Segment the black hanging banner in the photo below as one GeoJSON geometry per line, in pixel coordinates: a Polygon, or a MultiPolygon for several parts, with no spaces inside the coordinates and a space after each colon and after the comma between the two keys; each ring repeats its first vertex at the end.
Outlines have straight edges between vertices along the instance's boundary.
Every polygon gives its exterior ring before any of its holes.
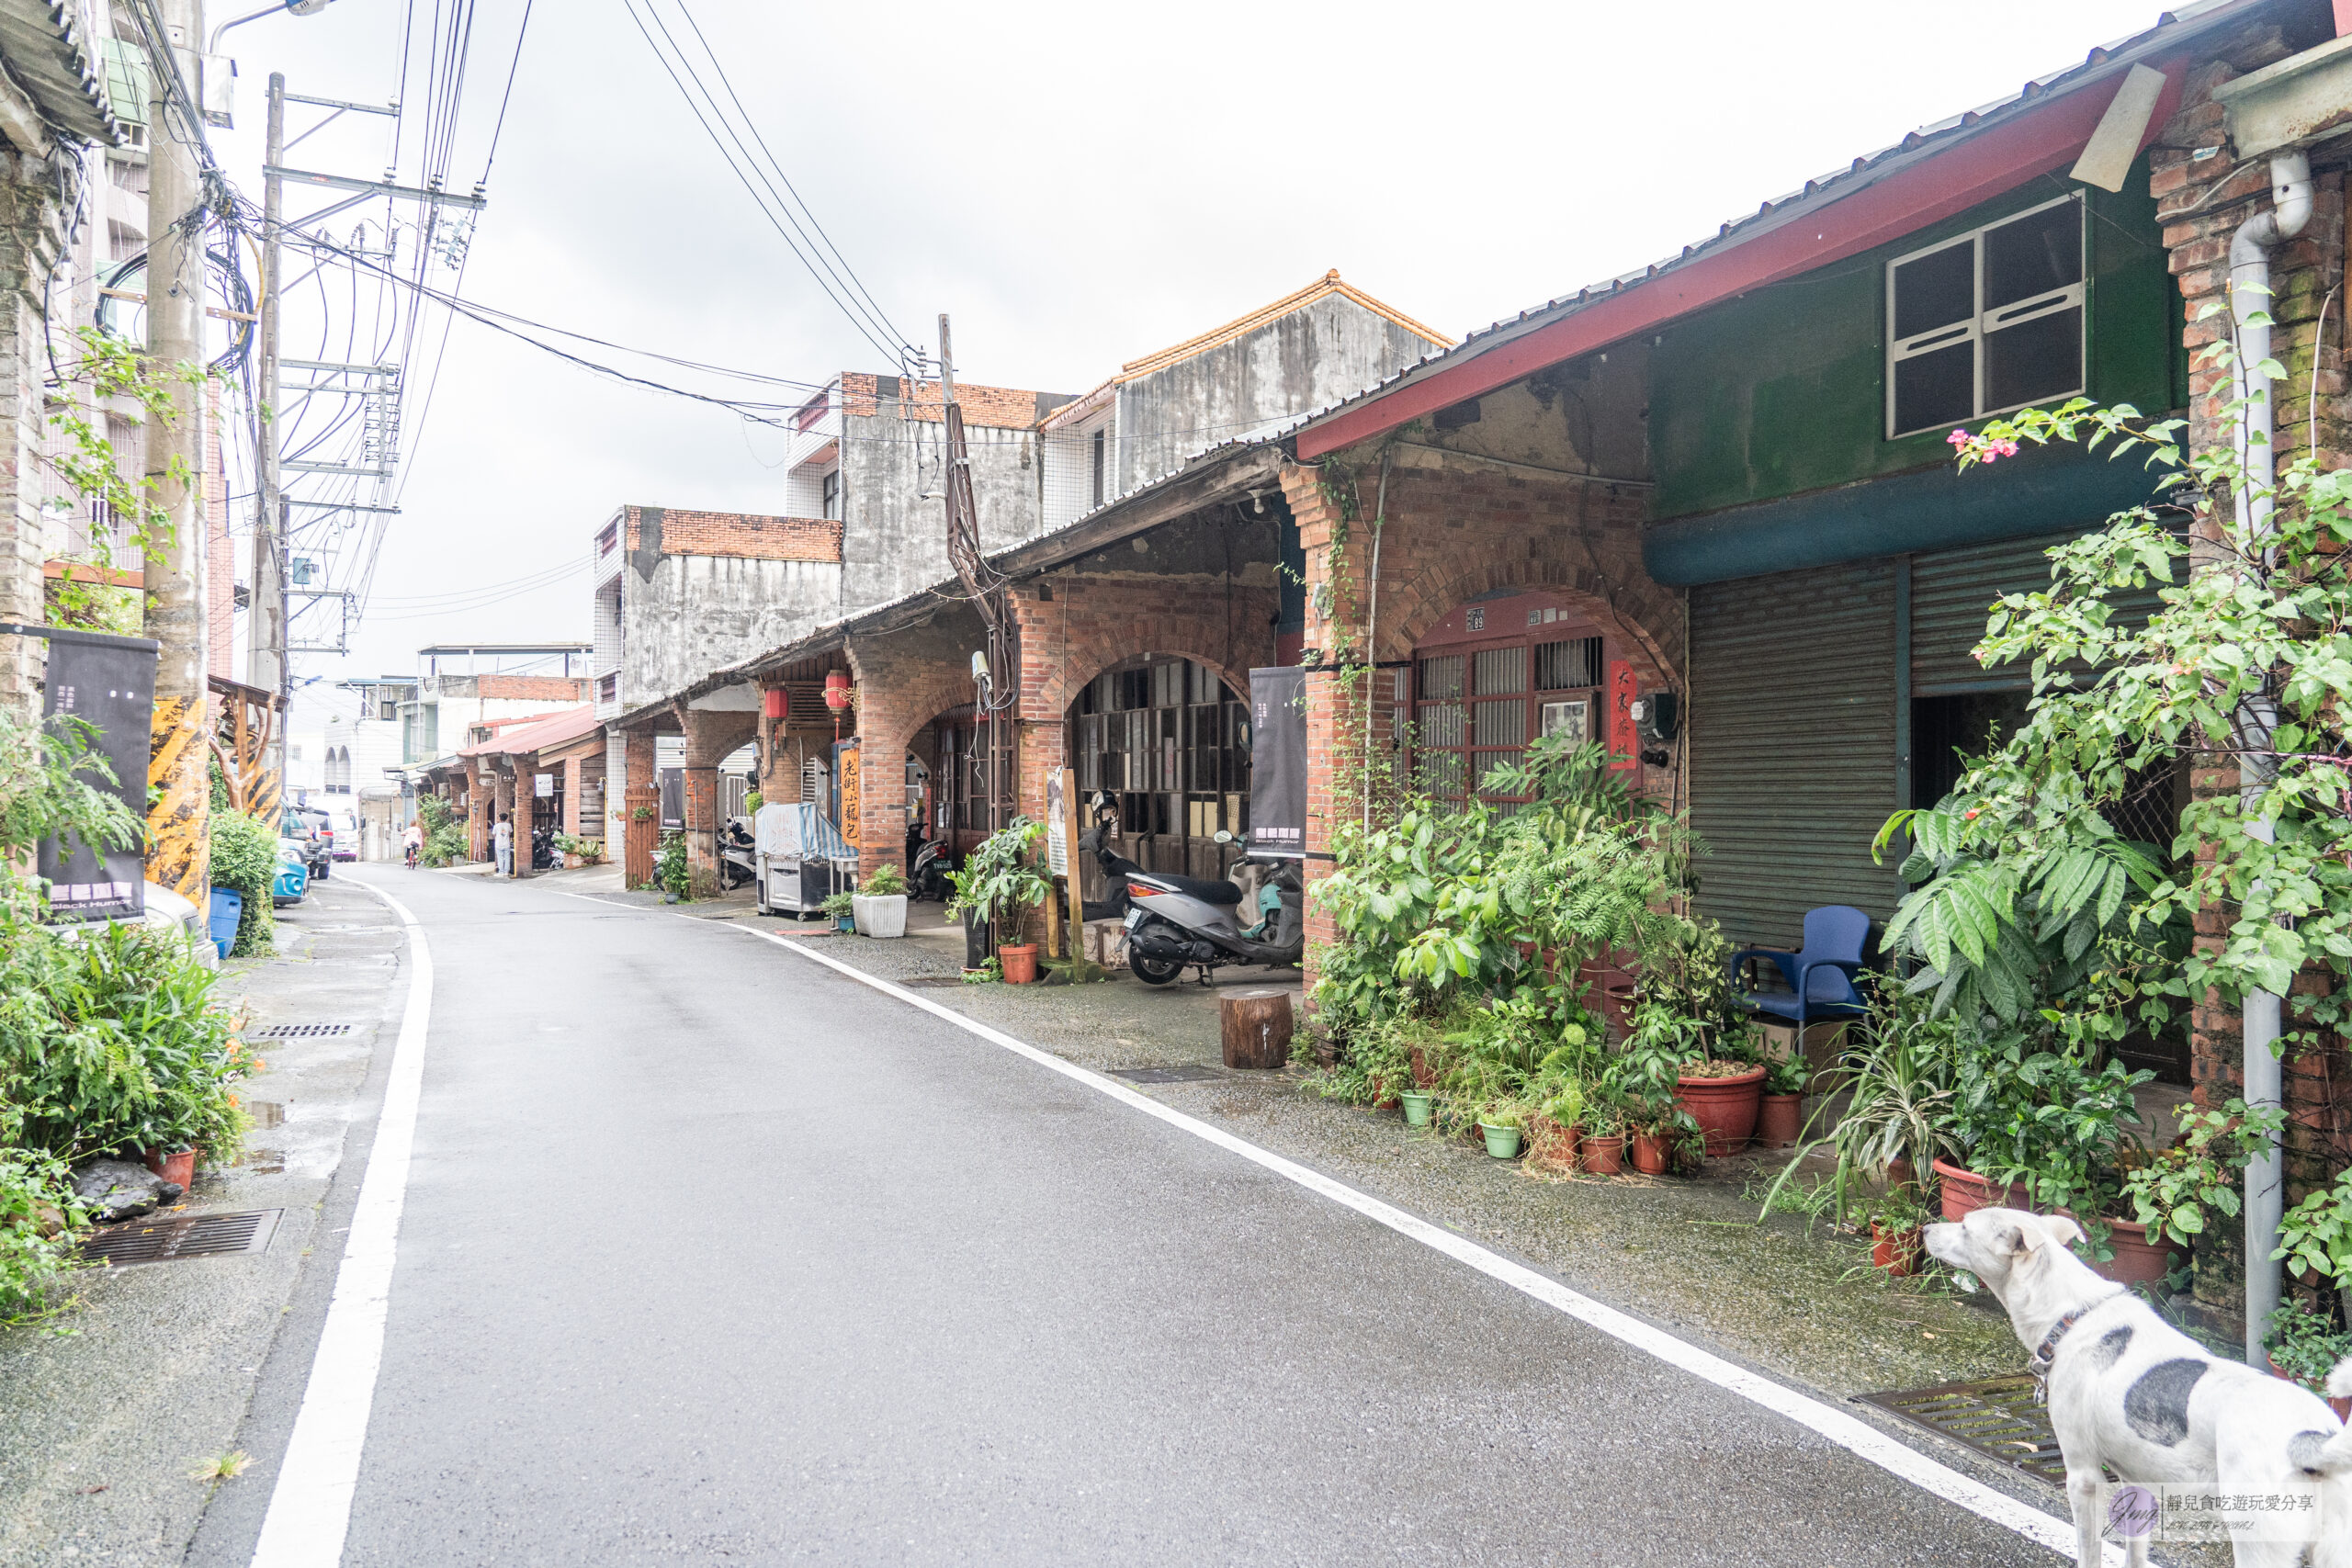
{"type": "MultiPolygon", "coordinates": [[[[153,641],[43,627],[25,629],[48,639],[44,723],[66,715],[96,728],[95,750],[105,758],[118,780],[110,789],[140,821],[145,821],[154,687],[160,646],[153,641]]],[[[51,910],[61,919],[139,919],[144,913],[144,854],[139,846],[100,854],[75,840],[69,852],[53,837],[39,845],[39,874],[49,881],[51,910]]]]}
{"type": "Polygon", "coordinates": [[[1307,791],[1305,670],[1299,667],[1269,667],[1250,671],[1252,728],[1249,852],[1252,856],[1304,859],[1307,791]]]}

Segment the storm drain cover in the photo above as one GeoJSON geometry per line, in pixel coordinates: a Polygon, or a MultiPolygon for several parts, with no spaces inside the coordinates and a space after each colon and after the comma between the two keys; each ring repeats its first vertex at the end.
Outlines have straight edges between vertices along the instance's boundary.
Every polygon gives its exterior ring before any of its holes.
{"type": "Polygon", "coordinates": [[[1142,1084],[1163,1084],[1211,1080],[1222,1076],[1214,1070],[1195,1066],[1174,1066],[1124,1069],[1113,1069],[1110,1076],[1142,1084]]]}
{"type": "Polygon", "coordinates": [[[2061,1486],[2064,1485],[2064,1465],[2046,1408],[2035,1403],[2032,1377],[2021,1374],[1983,1382],[1860,1396],[1862,1400],[1969,1446],[2031,1475],[2061,1486]]]}
{"type": "Polygon", "coordinates": [[[96,1229],[84,1243],[80,1251],[85,1260],[122,1266],[201,1257],[256,1253],[266,1250],[283,1211],[268,1210],[175,1216],[160,1221],[126,1224],[96,1229]]]}
{"type": "Polygon", "coordinates": [[[253,1038],[262,1039],[274,1038],[285,1039],[336,1036],[349,1033],[354,1026],[349,1023],[306,1022],[268,1026],[253,1032],[253,1038]]]}

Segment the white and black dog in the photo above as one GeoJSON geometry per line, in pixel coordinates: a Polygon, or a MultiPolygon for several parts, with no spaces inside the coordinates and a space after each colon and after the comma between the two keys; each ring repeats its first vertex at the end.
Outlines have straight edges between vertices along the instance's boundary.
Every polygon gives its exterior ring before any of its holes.
{"type": "MultiPolygon", "coordinates": [[[[2211,1355],[2131,1292],[2102,1278],[2068,1249],[2083,1234],[2071,1219],[1986,1207],[1957,1223],[1928,1225],[1925,1247],[1938,1259],[1973,1275],[2001,1302],[2045,1387],[2078,1536],[2078,1568],[2095,1568],[2101,1559],[2098,1500],[2103,1465],[2129,1483],[2212,1483],[2254,1491],[2286,1483],[2319,1483],[2318,1520],[2310,1540],[2313,1568],[2352,1568],[2352,1436],[2323,1401],[2297,1384],[2211,1355]]],[[[2239,1540],[2233,1543],[2238,1568],[2291,1568],[2306,1549],[2303,1544],[2239,1540]]],[[[2352,1394],[2352,1359],[2331,1374],[2330,1393],[2352,1394]]],[[[2144,1539],[2129,1548],[2133,1568],[2148,1562],[2144,1539]]]]}

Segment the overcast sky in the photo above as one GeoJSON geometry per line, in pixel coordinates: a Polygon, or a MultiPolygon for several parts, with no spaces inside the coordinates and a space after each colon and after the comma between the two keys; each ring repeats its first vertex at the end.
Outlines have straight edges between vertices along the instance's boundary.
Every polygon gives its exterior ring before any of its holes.
{"type": "MultiPolygon", "coordinates": [[[[886,316],[924,347],[951,311],[960,375],[1001,385],[1076,393],[1133,359],[1298,288],[1329,270],[1451,336],[1656,258],[1924,123],[1996,98],[2154,21],[2160,0],[1984,0],[1964,8],[1896,1],[1305,6],[1265,2],[1147,6],[806,6],[769,0],[637,0],[684,35],[682,5],[711,41],[756,128],[886,316]]],[[[800,381],[890,367],[814,284],[724,163],[619,0],[537,0],[462,288],[467,299],[616,343],[800,381]]],[[[609,382],[469,321],[455,324],[424,412],[424,384],[447,317],[428,308],[412,360],[400,501],[349,659],[303,658],[298,675],[407,673],[425,643],[586,637],[590,541],[620,503],[781,512],[783,437],[723,410],[609,382]],[[570,565],[571,575],[521,592],[501,587],[570,565]]],[[[227,35],[240,69],[236,130],[214,133],[233,180],[258,200],[266,75],[284,70],[295,93],[381,103],[395,92],[408,0],[338,0],[320,17],[268,16],[227,35]]],[[[477,0],[449,183],[479,178],[521,24],[525,0],[477,0]]],[[[288,356],[365,358],[375,294],[336,276],[289,317],[288,356]]],[[[349,116],[288,154],[289,164],[377,178],[388,160],[387,122],[349,116]]],[[[417,0],[401,176],[417,173],[430,0],[417,0]]],[[[249,8],[212,0],[211,26],[249,8]]],[[[288,215],[325,204],[306,190],[288,215]]]]}

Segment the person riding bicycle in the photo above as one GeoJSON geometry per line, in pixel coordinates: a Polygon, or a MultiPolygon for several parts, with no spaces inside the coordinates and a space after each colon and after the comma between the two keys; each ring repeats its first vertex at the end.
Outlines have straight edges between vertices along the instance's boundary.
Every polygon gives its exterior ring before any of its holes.
{"type": "Polygon", "coordinates": [[[418,864],[424,841],[421,827],[417,822],[412,821],[407,828],[403,840],[405,863],[409,869],[415,869],[418,864]]]}

